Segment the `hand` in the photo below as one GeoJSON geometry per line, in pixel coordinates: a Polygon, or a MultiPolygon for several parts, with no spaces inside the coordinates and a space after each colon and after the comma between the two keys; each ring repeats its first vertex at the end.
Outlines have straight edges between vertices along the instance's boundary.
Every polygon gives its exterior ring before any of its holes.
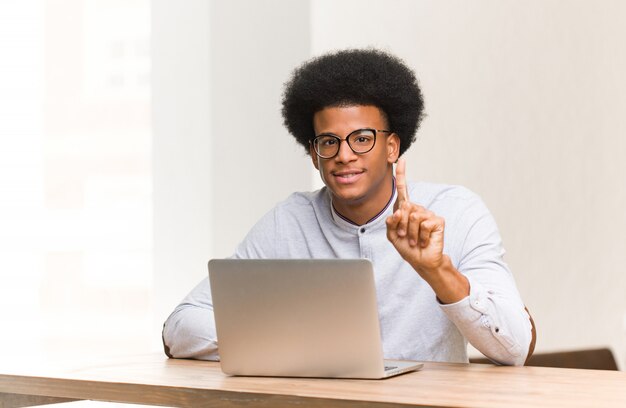
{"type": "Polygon", "coordinates": [[[404,159],[399,159],[396,171],[397,200],[394,204],[394,212],[387,220],[387,237],[399,253],[432,288],[439,300],[444,303],[454,303],[469,295],[470,288],[468,279],[454,267],[449,257],[443,253],[445,220],[425,208],[414,203],[410,202],[406,183],[404,159]]]}
{"type": "Polygon", "coordinates": [[[406,181],[405,171],[406,165],[404,159],[399,159],[396,170],[396,177],[397,199],[394,205],[394,213],[387,220],[387,236],[389,240],[400,254],[426,281],[430,281],[432,271],[438,270],[444,264],[444,256],[443,252],[445,223],[443,218],[437,216],[431,211],[410,201],[406,181]]]}

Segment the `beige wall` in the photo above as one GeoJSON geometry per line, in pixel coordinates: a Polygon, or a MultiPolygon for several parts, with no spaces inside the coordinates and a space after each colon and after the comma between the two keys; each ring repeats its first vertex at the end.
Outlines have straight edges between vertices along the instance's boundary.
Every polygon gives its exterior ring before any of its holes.
{"type": "MultiPolygon", "coordinates": [[[[614,349],[622,367],[626,367],[626,274],[621,270],[626,263],[626,169],[625,158],[626,68],[626,3],[618,1],[349,1],[317,0],[306,2],[215,1],[204,19],[191,12],[181,24],[211,25],[210,34],[195,52],[207,56],[211,78],[207,86],[201,69],[193,73],[174,67],[174,71],[196,76],[183,81],[200,81],[196,93],[211,92],[208,100],[198,95],[210,122],[200,122],[187,148],[194,145],[193,137],[209,136],[205,163],[199,155],[189,156],[199,165],[185,176],[193,188],[178,189],[179,180],[166,176],[168,167],[159,169],[159,154],[168,158],[168,134],[158,129],[160,119],[183,141],[188,136],[178,124],[194,119],[196,111],[171,114],[162,98],[177,95],[172,85],[162,93],[163,85],[154,80],[154,103],[167,117],[155,120],[155,217],[182,216],[186,228],[177,229],[163,220],[155,224],[156,282],[172,300],[182,295],[168,284],[175,276],[191,282],[205,275],[204,258],[227,255],[262,213],[293,190],[309,190],[316,183],[310,165],[281,126],[279,111],[280,91],[290,69],[308,56],[337,48],[374,45],[395,52],[415,68],[424,91],[428,114],[418,134],[419,140],[406,155],[410,178],[465,185],[482,195],[501,226],[509,262],[526,303],[534,315],[539,330],[538,351],[609,345],[614,349]],[[166,271],[176,267],[175,258],[163,265],[159,263],[164,236],[182,249],[192,245],[194,259],[203,260],[202,266],[166,271]],[[244,149],[244,141],[257,141],[257,125],[269,142],[244,149]],[[162,207],[174,190],[178,196],[178,206],[162,207]],[[205,210],[184,202],[201,197],[205,210]],[[194,243],[198,228],[202,237],[194,243]]],[[[154,6],[165,23],[177,18],[167,11],[172,3],[161,1],[154,6]]],[[[171,31],[184,43],[186,34],[198,39],[199,34],[171,31]]],[[[190,159],[184,155],[166,165],[174,166],[190,159]]],[[[194,53],[189,51],[182,54],[193,64],[194,53]]]]}
{"type": "Polygon", "coordinates": [[[397,53],[416,69],[425,95],[427,115],[418,134],[419,140],[406,155],[409,176],[414,179],[463,184],[479,193],[497,217],[508,253],[507,258],[526,302],[535,317],[539,335],[537,350],[548,350],[609,345],[614,349],[622,367],[626,367],[626,162],[626,44],[626,3],[617,1],[407,1],[337,2],[326,0],[313,3],[313,53],[341,47],[375,45],[397,53]]]}

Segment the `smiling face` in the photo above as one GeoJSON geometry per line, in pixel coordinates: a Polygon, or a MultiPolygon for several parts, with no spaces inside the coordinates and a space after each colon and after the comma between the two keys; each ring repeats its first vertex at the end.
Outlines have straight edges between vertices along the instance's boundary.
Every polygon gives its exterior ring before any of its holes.
{"type": "MultiPolygon", "coordinates": [[[[398,159],[400,143],[398,136],[392,133],[377,132],[375,145],[371,151],[363,154],[355,154],[346,142],[341,142],[338,154],[330,159],[319,158],[311,146],[310,151],[314,166],[318,169],[323,182],[331,192],[335,209],[344,216],[358,224],[363,224],[380,212],[389,201],[392,191],[393,163],[398,159]]],[[[381,110],[374,106],[342,106],[338,107],[327,107],[316,113],[313,118],[314,134],[331,133],[343,139],[355,130],[367,128],[379,130],[390,130],[385,117],[381,110]]]]}

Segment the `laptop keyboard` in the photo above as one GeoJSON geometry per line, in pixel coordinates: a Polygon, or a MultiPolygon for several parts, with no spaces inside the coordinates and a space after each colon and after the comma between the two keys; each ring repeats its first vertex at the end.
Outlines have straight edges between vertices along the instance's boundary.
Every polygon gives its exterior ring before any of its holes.
{"type": "Polygon", "coordinates": [[[399,368],[396,366],[386,366],[385,365],[384,370],[387,371],[393,370],[399,368]]]}

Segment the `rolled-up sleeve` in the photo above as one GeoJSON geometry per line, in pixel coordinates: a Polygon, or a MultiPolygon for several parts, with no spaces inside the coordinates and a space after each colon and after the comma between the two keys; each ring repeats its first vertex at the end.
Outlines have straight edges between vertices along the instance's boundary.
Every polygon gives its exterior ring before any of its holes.
{"type": "Polygon", "coordinates": [[[163,329],[163,341],[166,353],[169,357],[178,358],[190,358],[219,361],[216,333],[208,278],[205,278],[195,287],[175,309],[165,322],[163,329]]]}
{"type": "Polygon", "coordinates": [[[532,336],[530,319],[524,307],[498,298],[496,291],[485,289],[470,279],[470,295],[455,304],[440,305],[448,317],[458,328],[473,346],[494,362],[505,365],[523,365],[527,355],[532,336]]]}
{"type": "Polygon", "coordinates": [[[470,292],[469,296],[453,304],[441,305],[442,310],[473,346],[487,357],[496,363],[507,365],[523,365],[528,354],[532,336],[532,325],[512,275],[503,258],[505,253],[496,223],[486,207],[475,195],[457,223],[465,238],[456,248],[457,269],[466,276],[470,284],[470,292]]]}

